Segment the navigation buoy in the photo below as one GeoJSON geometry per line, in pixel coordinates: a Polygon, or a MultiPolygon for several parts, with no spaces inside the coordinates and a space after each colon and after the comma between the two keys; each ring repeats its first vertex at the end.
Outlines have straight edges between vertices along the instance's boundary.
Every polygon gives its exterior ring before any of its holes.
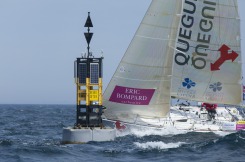
{"type": "Polygon", "coordinates": [[[84,33],[87,43],[87,57],[86,55],[76,59],[74,69],[75,73],[75,80],[77,88],[77,92],[76,121],[75,125],[72,127],[63,128],[63,132],[62,143],[66,144],[73,143],[85,143],[91,141],[111,141],[115,139],[116,135],[116,129],[104,126],[102,122],[102,111],[103,107],[102,102],[103,98],[102,93],[102,65],[103,57],[97,58],[93,57],[93,55],[90,51],[90,43],[93,35],[94,34],[90,32],[90,28],[94,26],[93,25],[90,17],[90,13],[88,12],[87,20],[84,26],[88,28],[86,33],[84,33]]]}

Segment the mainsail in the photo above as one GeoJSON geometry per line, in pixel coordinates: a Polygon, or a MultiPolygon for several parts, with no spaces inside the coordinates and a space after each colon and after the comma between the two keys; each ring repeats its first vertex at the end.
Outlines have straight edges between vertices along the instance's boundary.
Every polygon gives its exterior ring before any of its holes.
{"type": "Polygon", "coordinates": [[[170,92],[171,84],[172,66],[174,49],[180,18],[179,14],[181,13],[182,1],[178,0],[153,0],[140,25],[124,56],[121,61],[108,86],[104,94],[104,104],[107,108],[105,115],[108,119],[129,122],[134,122],[137,117],[152,118],[166,117],[168,115],[170,107],[170,92]]]}
{"type": "Polygon", "coordinates": [[[190,100],[213,103],[231,104],[239,105],[242,99],[241,72],[240,21],[238,13],[237,0],[153,0],[127,50],[111,80],[104,94],[104,104],[107,108],[105,115],[108,119],[134,123],[137,118],[160,118],[168,116],[170,107],[171,97],[175,97],[190,100]]]}
{"type": "Polygon", "coordinates": [[[238,105],[242,102],[242,91],[241,78],[242,80],[241,65],[240,28],[240,21],[238,11],[237,0],[185,0],[183,4],[182,14],[178,34],[175,53],[174,57],[172,82],[171,95],[183,99],[214,103],[238,105]]]}

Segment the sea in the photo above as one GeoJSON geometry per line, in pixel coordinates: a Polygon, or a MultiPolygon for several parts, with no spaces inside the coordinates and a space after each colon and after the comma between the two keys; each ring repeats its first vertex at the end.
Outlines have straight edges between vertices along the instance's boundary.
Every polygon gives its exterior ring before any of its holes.
{"type": "Polygon", "coordinates": [[[74,125],[76,116],[76,105],[10,105],[0,105],[0,162],[84,162],[151,162],[214,162],[245,162],[245,131],[241,131],[229,134],[217,134],[210,132],[206,133],[188,132],[180,132],[143,129],[145,130],[133,130],[127,133],[118,131],[116,141],[100,142],[89,142],[85,144],[61,144],[63,127],[74,125]]]}

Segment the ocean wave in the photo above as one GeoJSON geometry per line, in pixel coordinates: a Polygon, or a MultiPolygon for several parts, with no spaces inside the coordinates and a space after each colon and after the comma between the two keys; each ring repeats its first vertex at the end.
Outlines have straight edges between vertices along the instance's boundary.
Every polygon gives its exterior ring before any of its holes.
{"type": "Polygon", "coordinates": [[[171,148],[177,148],[186,143],[182,142],[172,143],[165,143],[161,141],[156,141],[154,142],[148,142],[144,143],[136,142],[134,143],[136,147],[144,150],[151,150],[155,149],[160,150],[167,150],[171,148]]]}
{"type": "Polygon", "coordinates": [[[130,129],[126,129],[125,131],[117,131],[117,136],[120,137],[126,136],[129,135],[133,135],[140,138],[141,137],[153,135],[162,136],[172,136],[180,134],[185,134],[189,132],[185,130],[179,130],[172,128],[174,127],[168,128],[160,128],[146,127],[142,127],[138,126],[136,127],[130,127],[130,129]]]}
{"type": "Polygon", "coordinates": [[[15,105],[11,107],[0,105],[2,111],[1,118],[2,125],[0,125],[0,161],[51,161],[116,161],[139,161],[143,162],[154,161],[237,161],[243,161],[244,157],[245,143],[245,131],[241,131],[227,135],[221,134],[216,134],[212,132],[192,132],[180,131],[172,129],[164,129],[132,128],[124,132],[117,131],[117,137],[114,141],[102,142],[90,142],[86,144],[78,145],[63,145],[60,143],[62,138],[62,127],[74,125],[75,119],[75,115],[70,111],[75,106],[64,107],[49,105],[51,106],[23,106],[15,105]]]}
{"type": "Polygon", "coordinates": [[[0,146],[11,146],[13,143],[13,141],[8,139],[2,139],[4,140],[0,140],[0,146]]]}

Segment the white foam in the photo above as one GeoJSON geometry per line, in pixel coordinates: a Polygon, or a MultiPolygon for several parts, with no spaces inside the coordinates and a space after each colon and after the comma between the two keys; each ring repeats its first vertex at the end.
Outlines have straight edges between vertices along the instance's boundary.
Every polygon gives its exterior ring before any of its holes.
{"type": "Polygon", "coordinates": [[[157,142],[150,142],[142,143],[136,142],[133,144],[137,145],[135,146],[141,149],[148,150],[154,149],[163,150],[173,148],[177,148],[181,146],[181,145],[185,143],[181,142],[173,143],[166,143],[159,141],[157,142]]]}
{"type": "Polygon", "coordinates": [[[131,125],[130,129],[129,129],[122,131],[117,131],[117,136],[120,137],[128,135],[136,135],[134,136],[140,137],[152,135],[166,136],[173,135],[181,134],[185,134],[189,131],[183,130],[177,130],[177,129],[173,127],[161,128],[146,127],[142,127],[136,126],[138,127],[132,127],[131,125]]]}
{"type": "Polygon", "coordinates": [[[213,134],[214,132],[217,136],[218,135],[222,137],[233,133],[235,132],[231,132],[219,131],[213,131],[213,134]]]}

